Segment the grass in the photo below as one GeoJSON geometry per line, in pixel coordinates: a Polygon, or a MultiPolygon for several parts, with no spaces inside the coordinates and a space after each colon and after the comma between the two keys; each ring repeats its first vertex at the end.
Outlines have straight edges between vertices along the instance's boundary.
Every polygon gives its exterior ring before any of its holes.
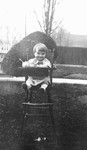
{"type": "MultiPolygon", "coordinates": [[[[50,119],[50,118],[39,118],[34,117],[34,118],[31,117],[28,121],[24,129],[23,136],[22,138],[20,133],[22,121],[23,109],[22,102],[23,102],[25,98],[25,94],[19,83],[15,83],[18,85],[13,84],[9,86],[9,82],[8,84],[1,82],[3,83],[0,83],[0,102],[4,104],[4,105],[9,104],[5,107],[4,108],[1,104],[0,107],[0,150],[86,150],[87,146],[87,85],[65,84],[54,84],[52,90],[51,88],[51,93],[52,101],[54,104],[54,116],[55,120],[56,134],[58,136],[55,136],[50,119]],[[41,136],[42,140],[40,141],[36,141],[34,140],[41,136]],[[43,140],[43,136],[44,137],[46,137],[46,140],[43,140]],[[56,139],[58,143],[58,145],[57,146],[56,139]]],[[[78,71],[75,67],[69,71],[70,67],[65,68],[65,67],[58,68],[60,67],[58,67],[54,74],[55,77],[74,78],[87,79],[86,73],[79,72],[83,69],[79,68],[78,71]]],[[[33,102],[35,102],[39,101],[43,102],[47,100],[46,96],[44,95],[38,95],[36,91],[34,98],[33,96],[33,102]],[[42,96],[42,101],[38,98],[38,96],[42,96]]],[[[35,112],[36,114],[36,109],[35,112]]],[[[39,110],[38,111],[40,114],[39,110]]],[[[45,110],[44,113],[46,112],[45,110]]]]}
{"type": "Polygon", "coordinates": [[[53,73],[53,77],[58,78],[63,78],[78,79],[87,79],[87,66],[81,65],[68,65],[64,64],[66,65],[61,64],[57,64],[56,66],[57,68],[53,73]]]}
{"type": "MultiPolygon", "coordinates": [[[[6,111],[5,118],[4,119],[3,112],[3,106],[0,110],[2,110],[0,114],[1,117],[0,122],[0,150],[29,150],[27,149],[34,150],[50,150],[48,149],[57,150],[55,149],[62,150],[85,150],[87,146],[87,117],[87,99],[86,101],[87,95],[87,86],[79,85],[72,85],[64,84],[58,85],[54,84],[52,89],[51,92],[52,101],[54,102],[54,111],[55,123],[57,139],[55,136],[51,123],[50,118],[39,118],[39,116],[36,120],[36,117],[32,118],[32,117],[28,120],[27,125],[24,129],[23,136],[23,138],[21,138],[20,134],[22,119],[22,112],[23,108],[21,103],[24,101],[25,95],[23,91],[23,90],[16,91],[16,93],[11,95],[11,93],[7,95],[0,94],[0,100],[7,100],[8,102],[8,106],[6,111]],[[43,140],[39,142],[34,140],[39,137],[46,137],[45,141],[43,140]],[[58,143],[58,149],[56,143],[56,142],[56,138],[58,143]]],[[[44,94],[41,102],[46,101],[46,98],[44,94]]],[[[33,102],[39,100],[41,100],[33,98],[33,102]]],[[[33,93],[37,95],[38,97],[38,93],[33,93]]]]}

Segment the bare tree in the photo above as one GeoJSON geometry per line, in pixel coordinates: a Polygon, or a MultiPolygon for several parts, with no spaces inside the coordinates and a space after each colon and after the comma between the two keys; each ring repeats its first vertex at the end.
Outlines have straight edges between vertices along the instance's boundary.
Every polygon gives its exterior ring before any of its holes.
{"type": "Polygon", "coordinates": [[[58,6],[62,0],[44,0],[43,11],[43,18],[42,16],[43,20],[43,24],[41,24],[40,20],[38,18],[36,11],[34,11],[34,12],[36,16],[36,18],[40,26],[41,30],[44,30],[45,33],[49,35],[52,35],[52,32],[58,28],[62,21],[62,20],[58,23],[57,21],[57,25],[55,21],[55,16],[56,6],[58,10],[58,6]]]}

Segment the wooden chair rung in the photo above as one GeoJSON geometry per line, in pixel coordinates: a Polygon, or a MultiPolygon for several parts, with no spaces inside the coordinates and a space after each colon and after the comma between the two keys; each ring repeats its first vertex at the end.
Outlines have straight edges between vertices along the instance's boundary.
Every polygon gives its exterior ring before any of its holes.
{"type": "Polygon", "coordinates": [[[46,116],[47,117],[51,115],[49,114],[30,114],[26,113],[26,116],[46,116]]]}
{"type": "Polygon", "coordinates": [[[21,104],[25,105],[38,107],[42,107],[53,106],[55,104],[51,103],[31,103],[29,102],[25,103],[25,102],[21,104]]]}

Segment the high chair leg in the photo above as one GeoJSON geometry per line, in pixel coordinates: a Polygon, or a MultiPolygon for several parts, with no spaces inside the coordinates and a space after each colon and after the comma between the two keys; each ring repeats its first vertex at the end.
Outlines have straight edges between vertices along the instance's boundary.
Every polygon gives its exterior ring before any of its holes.
{"type": "MultiPolygon", "coordinates": [[[[54,132],[56,132],[55,129],[55,123],[53,110],[53,106],[49,106],[49,110],[51,119],[52,125],[54,132]]],[[[49,89],[47,89],[47,94],[48,102],[51,103],[52,99],[51,101],[51,97],[49,89]]]]}
{"type": "Polygon", "coordinates": [[[28,99],[28,103],[29,101],[31,104],[32,96],[32,92],[33,94],[32,88],[31,88],[28,99]]]}
{"type": "MultiPolygon", "coordinates": [[[[26,104],[22,107],[24,107],[23,110],[23,120],[22,118],[23,122],[22,120],[21,132],[21,136],[22,136],[24,127],[26,123],[26,118],[27,120],[26,115],[27,109],[27,105],[26,104]]],[[[33,92],[31,88],[30,92],[27,92],[25,100],[25,103],[30,102],[31,102],[32,98],[32,92],[33,92]]]]}
{"type": "Polygon", "coordinates": [[[21,138],[23,134],[23,130],[26,123],[26,117],[25,119],[26,115],[25,116],[26,112],[26,105],[22,106],[24,107],[23,114],[22,118],[23,116],[22,120],[21,131],[21,138]]]}
{"type": "Polygon", "coordinates": [[[55,123],[53,111],[53,106],[49,106],[49,110],[51,119],[52,125],[54,132],[56,132],[55,129],[55,123]]]}
{"type": "MultiPolygon", "coordinates": [[[[25,125],[26,120],[25,115],[26,117],[25,113],[26,115],[26,108],[27,110],[26,105],[22,106],[24,107],[23,110],[22,122],[21,129],[21,136],[22,138],[23,130],[23,129],[25,125]]],[[[26,95],[25,100],[26,104],[28,101],[29,93],[30,92],[26,91],[26,95]]]]}

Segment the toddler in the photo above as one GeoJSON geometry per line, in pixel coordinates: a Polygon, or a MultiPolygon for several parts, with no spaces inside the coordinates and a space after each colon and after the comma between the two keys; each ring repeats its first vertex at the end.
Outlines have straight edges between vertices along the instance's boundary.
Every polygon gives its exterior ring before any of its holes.
{"type": "MultiPolygon", "coordinates": [[[[22,63],[22,67],[29,67],[27,66],[32,67],[44,67],[48,68],[51,67],[51,63],[50,62],[46,57],[47,52],[48,48],[43,43],[39,43],[35,45],[33,49],[33,51],[35,58],[33,58],[29,60],[22,63]]],[[[28,90],[33,86],[41,85],[40,86],[40,90],[44,91],[45,93],[47,86],[48,88],[48,86],[50,82],[50,78],[49,76],[47,77],[41,77],[33,76],[29,76],[27,80],[26,81],[27,88],[28,90]]]]}

